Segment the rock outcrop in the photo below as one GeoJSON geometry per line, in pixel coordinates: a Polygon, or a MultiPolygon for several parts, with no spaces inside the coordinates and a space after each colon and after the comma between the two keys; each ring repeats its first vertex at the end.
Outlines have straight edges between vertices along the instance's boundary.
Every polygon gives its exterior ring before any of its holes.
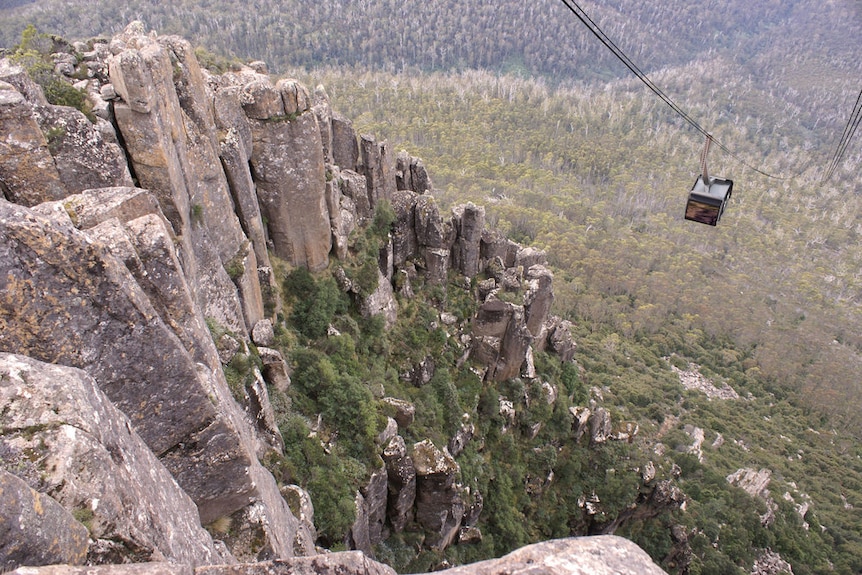
{"type": "MultiPolygon", "coordinates": [[[[523,247],[486,228],[484,207],[468,204],[445,213],[434,200],[431,180],[421,161],[369,135],[357,136],[349,121],[333,111],[322,87],[312,94],[294,79],[271,80],[261,64],[244,66],[216,77],[201,67],[188,41],[147,33],[137,22],[109,41],[97,41],[85,57],[57,56],[58,71],[73,75],[81,60],[88,66],[87,92],[95,101],[95,120],[73,109],[50,105],[22,69],[0,62],[0,265],[0,367],[4,417],[0,445],[11,456],[2,462],[38,494],[16,488],[24,509],[50,496],[63,508],[49,520],[66,521],[69,555],[56,560],[81,563],[79,518],[89,527],[88,562],[168,561],[138,568],[146,572],[280,571],[288,563],[251,563],[316,553],[310,504],[295,518],[282,494],[296,498],[291,486],[280,486],[259,460],[282,455],[284,445],[269,395],[288,391],[291,371],[277,347],[277,259],[315,271],[352,256],[351,234],[391,204],[396,218],[379,251],[376,289],[343,286],[365,316],[382,316],[387,327],[396,323],[396,295],[411,298],[411,282],[478,297],[478,314],[462,326],[453,314],[441,314],[438,321],[457,337],[463,356],[486,381],[536,377],[532,349],[548,349],[571,363],[575,348],[569,323],[550,316],[553,278],[542,251],[523,247]],[[223,369],[248,366],[230,386],[223,369]],[[250,565],[200,568],[236,560],[250,565]],[[29,411],[48,419],[30,422],[29,411]],[[215,543],[202,524],[224,541],[215,543]],[[21,460],[23,450],[37,459],[21,460]]],[[[400,432],[414,422],[415,406],[388,397],[392,417],[378,439],[384,464],[356,494],[357,517],[348,542],[369,555],[386,534],[421,526],[426,547],[441,551],[461,537],[477,542],[482,499],[459,484],[457,457],[476,433],[468,418],[442,450],[426,440],[407,447],[400,432]]],[[[294,570],[388,572],[386,568],[350,554],[290,563],[294,570]]],[[[419,388],[431,382],[437,366],[433,357],[418,358],[405,377],[419,388]]],[[[587,413],[594,443],[612,436],[600,408],[587,413]]],[[[510,399],[499,398],[509,428],[515,425],[516,412],[510,399]]]]}
{"type": "MultiPolygon", "coordinates": [[[[47,522],[43,527],[31,531],[64,541],[70,537],[83,541],[86,560],[91,563],[169,561],[198,565],[224,562],[227,558],[220,555],[208,533],[201,527],[198,509],[132,428],[131,422],[111,404],[90,375],[78,369],[42,363],[24,356],[0,353],[0,402],[4,406],[0,450],[6,453],[0,465],[28,479],[29,488],[41,492],[44,500],[54,499],[62,505],[71,519],[71,514],[86,522],[87,528],[49,524],[62,519],[47,500],[42,506],[46,511],[41,520],[47,522]]],[[[67,557],[61,561],[56,554],[60,545],[48,541],[44,553],[54,553],[52,562],[83,563],[84,556],[76,558],[74,541],[65,541],[67,557]]],[[[26,494],[24,490],[3,488],[4,511],[12,493],[26,494]]],[[[22,564],[35,564],[18,558],[22,564]]]]}
{"type": "MultiPolygon", "coordinates": [[[[539,573],[551,575],[664,575],[664,571],[652,562],[646,553],[630,541],[616,536],[600,536],[554,540],[527,546],[500,558],[439,571],[443,575],[525,575],[539,573]]],[[[352,551],[250,564],[199,567],[194,569],[187,565],[159,563],[94,567],[79,567],[62,565],[37,568],[24,568],[11,572],[15,575],[396,575],[391,568],[370,559],[358,551],[352,551]]]]}
{"type": "MultiPolygon", "coordinates": [[[[4,503],[0,506],[0,571],[8,571],[20,565],[32,566],[58,564],[82,565],[87,557],[88,530],[54,499],[33,489],[16,476],[0,469],[0,494],[4,503]]],[[[10,460],[17,455],[7,446],[0,443],[4,461],[10,460]]]]}
{"type": "Polygon", "coordinates": [[[426,545],[433,549],[444,549],[455,539],[461,526],[465,508],[461,486],[455,482],[460,470],[458,464],[446,450],[440,450],[428,440],[413,445],[413,458],[417,477],[416,518],[426,531],[426,545]]]}
{"type": "MultiPolygon", "coordinates": [[[[202,329],[188,330],[179,322],[191,297],[180,280],[159,284],[171,297],[159,299],[164,318],[130,272],[105,246],[72,226],[54,223],[21,206],[0,202],[0,285],[4,294],[0,303],[0,348],[28,354],[35,358],[79,368],[91,375],[110,399],[130,418],[131,424],[197,505],[204,524],[261,500],[266,501],[266,537],[275,556],[291,555],[298,525],[280,496],[272,477],[259,465],[255,438],[229,392],[211,337],[200,337],[202,329]],[[169,325],[174,325],[188,340],[189,350],[169,325]]],[[[134,248],[135,242],[128,240],[135,266],[145,271],[147,263],[157,263],[163,279],[183,277],[169,257],[154,259],[134,248]]],[[[150,238],[166,237],[163,228],[150,238]]],[[[203,326],[199,311],[191,317],[203,326]]]]}

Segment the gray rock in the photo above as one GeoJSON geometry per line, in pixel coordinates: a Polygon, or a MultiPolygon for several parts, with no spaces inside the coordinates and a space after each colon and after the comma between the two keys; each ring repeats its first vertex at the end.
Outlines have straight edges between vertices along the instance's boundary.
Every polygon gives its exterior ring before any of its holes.
{"type": "MultiPolygon", "coordinates": [[[[10,449],[29,453],[38,468],[38,484],[30,486],[53,496],[68,510],[86,518],[91,539],[122,542],[122,547],[103,557],[97,547],[90,549],[89,560],[96,562],[168,560],[196,565],[222,562],[209,535],[200,527],[198,510],[132,428],[129,419],[111,404],[91,377],[81,370],[43,363],[24,356],[0,353],[0,400],[4,406],[4,424],[0,443],[10,449]]],[[[13,463],[4,457],[4,466],[13,463]]]]}
{"type": "Polygon", "coordinates": [[[481,247],[480,251],[482,260],[486,262],[499,258],[504,268],[510,268],[515,266],[516,258],[517,254],[522,248],[519,244],[505,237],[498,231],[485,229],[482,234],[481,247]]]}
{"type": "Polygon", "coordinates": [[[418,241],[416,235],[415,216],[416,194],[410,191],[399,190],[394,193],[392,200],[392,206],[395,213],[395,220],[392,227],[393,263],[396,267],[402,266],[409,260],[415,258],[418,252],[418,241]]]}
{"type": "Polygon", "coordinates": [[[453,245],[456,234],[451,220],[445,222],[440,214],[438,205],[433,196],[425,194],[415,197],[415,220],[414,224],[417,241],[420,246],[425,248],[449,250],[453,245]]]}
{"type": "Polygon", "coordinates": [[[31,206],[47,201],[63,198],[67,193],[50,153],[47,141],[41,130],[31,104],[12,84],[0,80],[0,131],[4,136],[3,145],[0,149],[0,184],[8,200],[22,205],[31,206]]]}
{"type": "Polygon", "coordinates": [[[395,571],[391,567],[374,561],[360,551],[348,551],[317,555],[310,557],[299,557],[256,564],[204,567],[197,569],[194,575],[395,575],[395,571]]]}
{"type": "Polygon", "coordinates": [[[274,349],[263,347],[259,347],[258,352],[263,364],[263,374],[266,381],[276,389],[286,393],[291,383],[288,366],[280,352],[274,349]]]}
{"type": "Polygon", "coordinates": [[[525,270],[535,265],[547,266],[547,256],[545,251],[530,247],[519,249],[516,255],[514,265],[516,267],[523,267],[525,270]]]}
{"type": "Polygon", "coordinates": [[[448,452],[437,449],[430,440],[426,440],[414,445],[413,456],[417,479],[416,519],[426,532],[425,544],[430,548],[441,550],[446,548],[455,540],[460,528],[465,509],[460,486],[455,484],[455,478],[461,472],[457,463],[448,452]]]}
{"type": "Polygon", "coordinates": [[[373,214],[371,204],[368,197],[367,190],[367,184],[365,176],[359,173],[349,169],[341,169],[338,175],[337,181],[342,195],[350,199],[356,215],[356,221],[359,225],[369,222],[373,214]]]}
{"type": "Polygon", "coordinates": [[[594,445],[603,443],[611,438],[612,426],[610,413],[604,407],[597,407],[590,417],[590,444],[594,445]]]}
{"type": "Polygon", "coordinates": [[[358,171],[366,177],[368,197],[372,211],[380,201],[390,201],[395,191],[394,161],[387,142],[378,143],[372,135],[363,134],[360,138],[360,167],[358,171]]]}
{"type": "Polygon", "coordinates": [[[456,244],[453,248],[453,267],[468,278],[472,278],[479,273],[480,253],[480,245],[485,223],[485,212],[484,207],[470,203],[458,207],[453,210],[455,226],[457,231],[457,239],[456,244]]]}
{"type": "Polygon", "coordinates": [[[395,532],[402,532],[408,523],[412,521],[414,516],[413,510],[416,494],[416,471],[412,460],[407,454],[405,442],[401,436],[397,436],[384,448],[383,457],[386,466],[388,483],[387,514],[390,522],[395,532]]]}
{"type": "Polygon", "coordinates": [[[123,149],[116,143],[115,138],[107,139],[101,130],[76,109],[62,106],[46,106],[37,109],[37,116],[42,132],[46,134],[47,144],[60,178],[68,194],[80,192],[87,189],[96,188],[133,185],[123,149]]]}
{"type": "Polygon", "coordinates": [[[423,194],[432,190],[432,183],[422,160],[411,156],[404,149],[396,155],[396,189],[412,191],[418,194],[423,194]]]}
{"type": "Polygon", "coordinates": [[[654,563],[646,553],[631,541],[617,536],[605,535],[604,536],[562,539],[542,542],[524,547],[500,558],[449,569],[438,572],[443,575],[650,575],[665,575],[664,571],[654,563]]]}
{"type": "Polygon", "coordinates": [[[313,113],[301,113],[296,119],[275,121],[251,120],[254,144],[251,160],[261,212],[268,222],[269,237],[273,243],[275,254],[296,266],[304,266],[314,271],[324,269],[328,264],[328,255],[332,244],[329,215],[326,203],[326,186],[323,150],[316,118],[313,113]]]}
{"type": "Polygon", "coordinates": [[[273,346],[274,338],[274,331],[272,321],[268,319],[262,319],[255,324],[251,334],[252,340],[256,346],[265,347],[273,346]]]}
{"type": "Polygon", "coordinates": [[[591,414],[591,412],[589,408],[581,406],[569,407],[569,412],[572,417],[572,430],[574,434],[576,443],[586,433],[591,414]]]}
{"type": "Polygon", "coordinates": [[[398,433],[399,429],[398,423],[391,417],[386,417],[387,423],[383,431],[377,436],[375,440],[378,445],[383,446],[387,445],[398,433]]]}
{"type": "Polygon", "coordinates": [[[373,547],[379,543],[388,535],[385,530],[385,524],[387,508],[387,469],[383,467],[372,472],[367,484],[361,488],[355,500],[356,508],[356,519],[347,537],[352,543],[352,548],[362,551],[370,557],[374,557],[373,547]]]}
{"type": "Polygon", "coordinates": [[[394,411],[394,418],[400,428],[404,429],[410,426],[413,422],[415,418],[415,405],[405,400],[389,397],[384,397],[382,400],[383,403],[391,407],[394,411]]]}
{"type": "Polygon", "coordinates": [[[475,426],[471,423],[464,423],[453,437],[449,441],[447,447],[449,452],[453,457],[457,457],[462,453],[466,446],[473,437],[475,433],[475,426]]]}
{"type": "Polygon", "coordinates": [[[333,140],[332,115],[333,115],[330,99],[323,85],[319,85],[315,87],[312,98],[313,102],[312,109],[318,120],[325,160],[326,164],[333,164],[333,154],[332,150],[333,140]]]}
{"type": "Polygon", "coordinates": [[[248,401],[246,409],[250,419],[255,423],[255,428],[262,439],[261,448],[258,452],[258,457],[263,460],[270,450],[283,455],[284,445],[284,440],[278,426],[275,412],[270,400],[266,384],[261,373],[254,367],[252,383],[246,386],[248,401]]]}
{"type": "Polygon", "coordinates": [[[430,285],[445,286],[448,278],[448,272],[450,268],[450,251],[447,249],[426,249],[424,252],[425,274],[426,282],[430,285]]]}
{"type": "Polygon", "coordinates": [[[25,567],[12,572],[18,575],[195,575],[195,570],[191,565],[183,564],[175,564],[164,562],[153,562],[151,563],[140,563],[121,565],[84,566],[54,565],[36,568],[25,567]]]}
{"type": "Polygon", "coordinates": [[[567,363],[573,361],[577,345],[572,334],[573,324],[569,321],[557,317],[550,320],[547,330],[548,335],[546,339],[549,349],[558,355],[562,363],[567,363]]]}
{"type": "Polygon", "coordinates": [[[374,292],[363,298],[359,309],[364,317],[382,316],[384,320],[384,324],[387,329],[392,327],[397,320],[397,304],[391,284],[378,268],[378,279],[377,286],[374,292]]]}
{"type": "Polygon", "coordinates": [[[123,224],[135,219],[149,215],[154,215],[164,218],[156,197],[146,189],[127,186],[83,190],[79,193],[71,195],[63,199],[61,204],[69,214],[78,229],[85,230],[92,228],[109,219],[116,218],[123,224]]]}
{"type": "MultiPolygon", "coordinates": [[[[240,303],[238,290],[223,269],[243,248],[247,239],[234,212],[228,183],[219,160],[211,98],[207,94],[200,68],[187,43],[175,38],[157,38],[140,34],[138,29],[128,29],[121,38],[124,47],[109,59],[111,80],[122,100],[114,104],[115,116],[136,176],[141,184],[154,194],[180,242],[181,261],[195,301],[205,314],[241,333],[247,332],[243,312],[254,308],[253,302],[240,303]]],[[[248,281],[256,282],[256,268],[247,268],[242,271],[248,281]]]]}
{"type": "MultiPolygon", "coordinates": [[[[25,482],[14,475],[0,469],[0,564],[0,571],[5,572],[22,565],[32,566],[58,564],[82,565],[87,557],[88,530],[55,500],[30,488],[25,482]]],[[[8,465],[10,457],[4,453],[4,463],[8,465]]],[[[5,446],[4,437],[0,437],[0,446],[5,446]]]]}
{"type": "Polygon", "coordinates": [[[202,521],[208,522],[258,501],[265,501],[268,541],[279,556],[291,555],[297,527],[273,480],[256,459],[257,446],[252,432],[229,392],[212,339],[201,339],[207,349],[202,356],[208,363],[197,362],[161,318],[128,270],[102,246],[73,229],[54,226],[21,206],[0,202],[0,289],[6,296],[0,304],[0,349],[15,349],[49,361],[81,368],[94,377],[108,397],[129,417],[139,434],[197,504],[202,521]],[[28,295],[39,292],[38,299],[28,295]]]}
{"type": "Polygon", "coordinates": [[[22,66],[14,64],[7,58],[0,58],[0,82],[4,82],[9,84],[34,106],[48,106],[49,104],[41,87],[33,80],[22,66]]]}
{"type": "Polygon", "coordinates": [[[241,101],[246,115],[250,118],[256,120],[266,120],[285,115],[284,104],[281,94],[268,78],[260,78],[245,85],[242,92],[241,101]]]}
{"type": "MultiPolygon", "coordinates": [[[[244,128],[248,130],[248,144],[242,144],[238,130],[232,127],[227,130],[219,145],[219,153],[238,217],[252,245],[259,266],[270,267],[266,243],[266,236],[253,180],[249,166],[249,155],[251,151],[251,132],[246,121],[244,128]]],[[[247,120],[243,115],[242,120],[247,120]]]]}
{"type": "Polygon", "coordinates": [[[554,300],[553,285],[553,272],[541,265],[534,265],[528,269],[525,278],[527,282],[527,292],[524,297],[526,324],[527,328],[534,338],[542,341],[547,338],[542,336],[554,300]]]}
{"type": "Polygon", "coordinates": [[[350,120],[338,113],[333,113],[332,118],[332,151],[333,163],[343,169],[356,171],[358,165],[359,155],[359,148],[355,131],[350,120]]]}
{"type": "Polygon", "coordinates": [[[487,367],[486,378],[495,381],[501,381],[518,376],[533,338],[526,325],[524,307],[494,299],[490,299],[481,305],[473,322],[473,343],[471,355],[475,360],[487,367]]]}

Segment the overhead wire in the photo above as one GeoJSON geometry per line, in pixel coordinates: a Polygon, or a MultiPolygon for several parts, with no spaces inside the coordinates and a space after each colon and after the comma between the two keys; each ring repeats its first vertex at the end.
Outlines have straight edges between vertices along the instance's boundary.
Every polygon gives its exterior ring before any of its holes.
{"type": "Polygon", "coordinates": [[[831,161],[822,179],[822,183],[826,183],[834,173],[843,158],[845,152],[849,143],[856,131],[862,119],[862,92],[861,90],[855,104],[854,109],[845,127],[838,145],[831,161]]]}
{"type": "Polygon", "coordinates": [[[784,178],[770,174],[746,162],[720,141],[711,136],[711,134],[674,102],[656,85],[652,81],[601,29],[578,4],[575,0],[560,0],[599,40],[609,50],[657,96],[667,105],[690,125],[713,142],[724,152],[746,167],[766,177],[780,180],[784,178]]]}

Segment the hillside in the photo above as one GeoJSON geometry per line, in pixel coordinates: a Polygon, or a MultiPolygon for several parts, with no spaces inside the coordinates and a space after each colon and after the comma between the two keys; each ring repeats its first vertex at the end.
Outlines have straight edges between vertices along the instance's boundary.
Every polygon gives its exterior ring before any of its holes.
{"type": "MultiPolygon", "coordinates": [[[[576,533],[616,531],[637,541],[670,571],[680,567],[673,555],[683,525],[692,557],[691,572],[727,572],[752,566],[756,547],[776,550],[793,565],[793,573],[858,571],[858,454],[852,439],[859,436],[860,327],[857,239],[859,206],[853,172],[860,159],[857,145],[832,183],[818,181],[857,94],[858,7],[851,3],[739,3],[710,14],[708,7],[642,5],[596,6],[594,16],[667,92],[746,162],[781,179],[765,177],[713,150],[711,172],[736,179],[734,200],[718,229],[681,221],[682,202],[696,174],[702,141],[594,44],[555,3],[499,6],[472,4],[446,11],[400,2],[397,8],[380,2],[353,11],[340,5],[285,6],[280,13],[303,13],[303,19],[257,14],[260,21],[237,38],[217,8],[192,19],[175,4],[172,15],[148,16],[144,5],[100,10],[97,18],[83,19],[40,8],[17,17],[53,32],[55,23],[99,25],[83,34],[102,33],[120,24],[109,16],[132,12],[176,32],[185,18],[197,43],[245,58],[260,58],[311,85],[323,84],[336,109],[354,119],[357,133],[374,133],[425,161],[441,209],[469,201],[485,206],[486,222],[522,243],[545,249],[554,274],[555,312],[572,322],[579,373],[576,380],[542,356],[536,358],[539,380],[570,387],[571,407],[596,401],[618,421],[639,425],[634,443],[609,445],[594,453],[559,442],[563,422],[527,402],[512,405],[520,419],[518,433],[496,435],[499,414],[488,406],[492,395],[532,397],[517,380],[483,390],[474,406],[471,385],[454,372],[435,382],[430,398],[400,386],[374,358],[392,345],[396,366],[430,344],[435,356],[453,352],[424,339],[399,352],[403,330],[375,336],[348,323],[361,361],[336,366],[364,381],[383,377],[390,393],[409,397],[419,406],[416,437],[439,434],[438,442],[458,429],[457,415],[441,407],[454,404],[480,422],[483,451],[458,457],[463,476],[485,496],[481,545],[450,547],[445,558],[458,562],[498,554],[529,541],[576,533]],[[647,460],[669,476],[675,462],[680,486],[690,498],[687,512],[620,520],[636,493],[647,460]],[[727,382],[743,399],[712,400],[680,386],[691,361],[715,383],[727,382]],[[752,485],[768,483],[771,496],[753,501],[725,479],[743,469],[769,471],[752,485]],[[398,35],[380,28],[380,12],[401,14],[393,26],[419,21],[398,35]],[[535,489],[535,473],[545,467],[555,476],[546,489],[535,489]],[[596,519],[583,514],[592,495],[605,505],[596,519]],[[417,39],[430,37],[440,46],[417,50],[417,39]],[[351,69],[311,69],[321,63],[350,65],[351,69]],[[704,22],[709,22],[712,42],[702,43],[704,22]],[[514,73],[507,75],[471,70],[475,66],[514,73]],[[535,423],[544,423],[540,434],[530,438],[535,423]]],[[[385,542],[376,552],[392,564],[427,570],[443,559],[439,553],[411,556],[411,535],[385,542]]],[[[343,354],[324,343],[318,351],[340,362],[343,354]]],[[[336,509],[330,517],[341,534],[345,526],[336,509]]],[[[289,474],[303,464],[287,452],[289,474]]],[[[421,317],[429,311],[418,305],[407,317],[421,317]]],[[[459,314],[472,315],[465,300],[459,314]]]]}

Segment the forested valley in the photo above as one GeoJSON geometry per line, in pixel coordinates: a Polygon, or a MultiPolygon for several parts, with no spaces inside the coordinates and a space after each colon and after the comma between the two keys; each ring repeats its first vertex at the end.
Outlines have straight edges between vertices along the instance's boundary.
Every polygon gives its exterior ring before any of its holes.
{"type": "MultiPolygon", "coordinates": [[[[135,18],[162,33],[180,33],[199,44],[201,61],[224,70],[237,61],[265,60],[272,71],[324,87],[337,111],[352,119],[355,127],[423,159],[433,180],[435,197],[446,208],[469,201],[484,205],[492,225],[519,242],[546,250],[554,273],[555,313],[575,324],[577,378],[541,355],[536,367],[547,380],[565,382],[572,405],[600,396],[616,421],[636,422],[640,431],[632,444],[612,444],[592,453],[577,447],[549,450],[565,426],[559,414],[520,405],[524,420],[547,424],[541,434],[499,434],[493,417],[482,423],[485,451],[469,448],[459,461],[465,479],[486,495],[482,543],[414,556],[409,535],[382,546],[377,555],[405,573],[498,555],[531,541],[590,531],[576,520],[579,494],[595,494],[612,518],[636,497],[632,470],[651,460],[669,474],[674,465],[689,501],[684,511],[625,522],[615,531],[638,542],[670,573],[671,525],[685,525],[693,554],[690,573],[751,573],[756,548],[777,551],[797,573],[858,573],[862,567],[862,309],[860,162],[862,142],[853,139],[833,179],[822,181],[861,86],[858,33],[862,8],[849,0],[825,4],[807,0],[694,4],[683,2],[590,2],[583,7],[667,95],[733,153],[712,147],[709,173],[734,179],[733,199],[717,228],[683,220],[685,196],[698,174],[703,137],[626,70],[559,2],[396,2],[392,1],[247,3],[211,2],[0,2],[0,46],[14,48],[26,24],[71,38],[113,33],[135,18]],[[678,372],[695,368],[719,387],[727,383],[739,398],[715,399],[681,386],[678,372]],[[770,470],[769,499],[753,498],[726,479],[740,469],[770,470]],[[540,470],[557,481],[537,495],[517,483],[540,470]]],[[[293,356],[299,370],[316,371],[323,360],[363,381],[385,372],[380,349],[397,351],[410,329],[407,318],[393,335],[357,325],[353,359],[333,342],[293,356]]],[[[414,433],[441,434],[455,426],[440,407],[450,402],[481,415],[488,391],[454,373],[413,399],[426,410],[414,433]]],[[[346,529],[350,493],[331,493],[319,478],[317,489],[332,496],[319,510],[334,541],[346,529]]],[[[330,278],[293,278],[330,303],[329,319],[340,313],[330,278]]],[[[285,417],[284,435],[302,444],[306,430],[296,417],[285,417]]],[[[291,452],[281,464],[297,475],[310,456],[291,452]]],[[[517,380],[503,385],[504,396],[530,395],[517,380]]],[[[354,482],[361,472],[341,466],[330,473],[354,482]]],[[[429,334],[415,340],[443,353],[446,347],[429,334]]],[[[309,342],[298,314],[292,343],[309,342]]],[[[431,313],[417,300],[412,318],[431,313]]]]}

